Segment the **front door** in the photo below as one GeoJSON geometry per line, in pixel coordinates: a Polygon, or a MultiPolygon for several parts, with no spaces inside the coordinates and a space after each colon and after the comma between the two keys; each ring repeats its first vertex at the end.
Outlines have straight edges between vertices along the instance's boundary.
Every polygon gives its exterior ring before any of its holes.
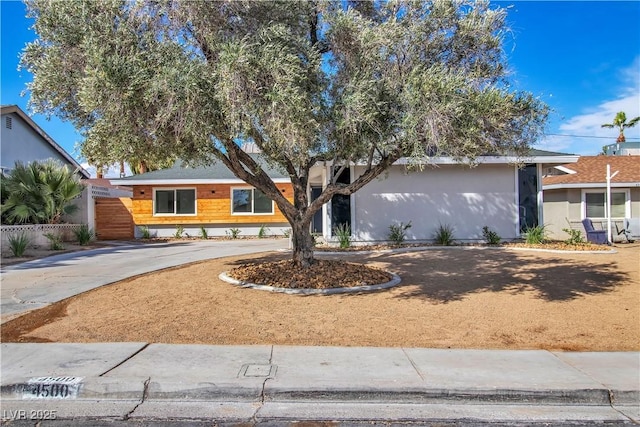
{"type": "Polygon", "coordinates": [[[520,232],[524,232],[527,229],[539,226],[538,209],[538,195],[537,168],[536,164],[529,164],[518,170],[518,178],[520,229],[520,232]]]}
{"type": "MultiPolygon", "coordinates": [[[[331,220],[332,228],[331,235],[335,236],[335,228],[341,225],[347,225],[351,230],[351,197],[343,195],[333,195],[331,202],[331,220]]],[[[350,184],[350,168],[345,168],[336,181],[339,183],[350,184]]]]}

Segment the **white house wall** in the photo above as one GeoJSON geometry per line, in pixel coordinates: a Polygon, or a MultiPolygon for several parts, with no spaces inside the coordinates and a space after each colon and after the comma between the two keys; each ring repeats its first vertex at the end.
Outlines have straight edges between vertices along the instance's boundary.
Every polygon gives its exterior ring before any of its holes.
{"type": "MultiPolygon", "coordinates": [[[[517,238],[518,214],[515,169],[513,165],[500,164],[496,165],[481,165],[474,168],[458,165],[444,165],[436,168],[428,167],[423,171],[407,172],[403,166],[393,166],[387,176],[373,181],[352,196],[352,230],[355,241],[371,241],[388,240],[389,225],[396,223],[411,221],[412,227],[407,232],[407,240],[430,240],[439,224],[446,224],[454,227],[454,237],[456,241],[482,240],[482,227],[487,226],[505,239],[517,238]]],[[[359,175],[363,169],[356,167],[355,176],[359,175]]]]}
{"type": "Polygon", "coordinates": [[[45,160],[51,158],[58,160],[63,164],[68,164],[67,160],[38,134],[34,129],[27,125],[17,113],[10,113],[2,115],[2,120],[0,133],[2,141],[0,159],[4,168],[13,168],[16,161],[20,161],[27,163],[36,160],[45,160]],[[6,122],[7,118],[11,118],[11,129],[8,128],[6,122]]]}

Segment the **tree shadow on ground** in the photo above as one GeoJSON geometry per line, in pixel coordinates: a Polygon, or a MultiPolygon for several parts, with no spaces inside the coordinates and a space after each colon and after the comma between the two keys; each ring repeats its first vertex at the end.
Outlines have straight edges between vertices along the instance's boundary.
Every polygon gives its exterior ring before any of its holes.
{"type": "Polygon", "coordinates": [[[572,256],[546,256],[524,255],[513,252],[494,250],[443,250],[393,255],[379,261],[389,262],[389,269],[400,275],[403,281],[404,289],[396,298],[423,298],[435,302],[446,303],[463,299],[467,295],[480,292],[511,292],[515,294],[530,291],[536,292],[540,299],[548,301],[569,301],[583,296],[609,292],[630,278],[629,274],[619,270],[616,261],[589,259],[572,256]]]}

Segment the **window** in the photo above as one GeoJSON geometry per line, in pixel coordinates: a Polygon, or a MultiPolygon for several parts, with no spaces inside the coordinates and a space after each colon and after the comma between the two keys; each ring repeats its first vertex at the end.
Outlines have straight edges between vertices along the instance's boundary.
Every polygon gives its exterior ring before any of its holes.
{"type": "Polygon", "coordinates": [[[261,191],[257,189],[244,188],[240,189],[232,189],[232,214],[273,214],[273,202],[261,191]]]}
{"type": "MultiPolygon", "coordinates": [[[[589,192],[584,193],[585,215],[586,218],[606,218],[605,199],[605,192],[589,192]]],[[[627,212],[627,192],[612,191],[611,196],[611,218],[623,218],[628,217],[627,212]]]]}
{"type": "Polygon", "coordinates": [[[196,194],[195,189],[160,189],[154,191],[154,215],[196,215],[196,194]]]}

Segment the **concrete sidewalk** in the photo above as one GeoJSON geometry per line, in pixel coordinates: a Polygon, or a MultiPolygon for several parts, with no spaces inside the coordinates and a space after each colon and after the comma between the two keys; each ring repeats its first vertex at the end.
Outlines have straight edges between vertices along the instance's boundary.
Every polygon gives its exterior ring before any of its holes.
{"type": "Polygon", "coordinates": [[[0,311],[2,315],[2,322],[33,309],[41,308],[50,304],[92,289],[111,283],[138,275],[203,260],[282,249],[288,247],[288,239],[261,239],[251,240],[239,239],[224,241],[201,241],[191,240],[183,242],[121,245],[84,251],[61,254],[1,268],[0,311]]]}
{"type": "Polygon", "coordinates": [[[479,425],[498,422],[508,425],[552,424],[591,425],[632,425],[640,422],[640,353],[579,353],[536,351],[456,350],[385,348],[173,345],[137,343],[53,344],[1,344],[2,415],[4,419],[56,418],[48,424],[61,425],[104,425],[141,421],[157,423],[201,425],[244,423],[248,425],[287,425],[300,421],[339,421],[338,425],[364,425],[371,422],[391,422],[398,424],[479,425]]]}

